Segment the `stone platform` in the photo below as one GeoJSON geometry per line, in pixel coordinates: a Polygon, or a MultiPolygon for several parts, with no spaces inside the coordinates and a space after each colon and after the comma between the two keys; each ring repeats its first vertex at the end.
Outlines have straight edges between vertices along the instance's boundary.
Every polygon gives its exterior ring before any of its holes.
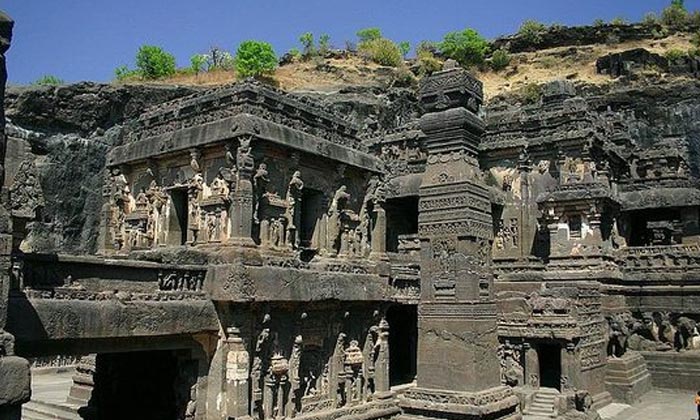
{"type": "Polygon", "coordinates": [[[639,401],[643,395],[652,390],[652,379],[644,359],[639,353],[633,352],[629,352],[619,358],[609,358],[606,368],[605,384],[608,391],[616,402],[623,402],[629,404],[639,401]]]}
{"type": "Polygon", "coordinates": [[[645,360],[651,375],[652,383],[655,388],[661,388],[691,390],[696,391],[700,388],[700,352],[696,351],[678,352],[670,351],[668,352],[640,352],[645,360]]]}

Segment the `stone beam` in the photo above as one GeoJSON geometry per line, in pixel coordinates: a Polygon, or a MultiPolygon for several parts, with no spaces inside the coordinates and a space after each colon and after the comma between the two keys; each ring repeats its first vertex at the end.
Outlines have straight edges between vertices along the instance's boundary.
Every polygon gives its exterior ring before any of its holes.
{"type": "Polygon", "coordinates": [[[107,162],[108,166],[114,166],[147,160],[157,156],[177,152],[184,152],[189,149],[223,142],[237,136],[248,135],[293,149],[377,173],[383,172],[383,162],[378,158],[367,153],[349,148],[280,124],[274,123],[253,115],[244,113],[238,115],[202,125],[186,128],[136,141],[116,147],[108,154],[107,162]]]}

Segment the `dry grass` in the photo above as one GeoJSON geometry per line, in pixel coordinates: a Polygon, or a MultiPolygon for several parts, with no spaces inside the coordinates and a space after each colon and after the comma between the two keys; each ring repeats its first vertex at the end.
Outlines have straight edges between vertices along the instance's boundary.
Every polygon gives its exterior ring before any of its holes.
{"type": "Polygon", "coordinates": [[[638,48],[645,48],[650,51],[662,55],[669,50],[676,49],[687,51],[691,46],[690,40],[692,36],[683,34],[672,36],[658,40],[647,40],[635,41],[606,45],[600,44],[575,47],[559,47],[528,53],[512,54],[511,65],[501,72],[481,71],[474,73],[484,84],[484,93],[486,98],[490,98],[514,89],[518,89],[532,83],[540,83],[563,78],[599,85],[609,83],[613,80],[609,76],[597,74],[595,63],[598,58],[607,54],[638,48]]]}
{"type": "MultiPolygon", "coordinates": [[[[303,62],[296,62],[277,68],[272,77],[282,89],[290,91],[297,90],[330,90],[349,85],[367,85],[387,83],[393,73],[393,69],[374,64],[357,57],[350,57],[345,59],[320,59],[303,62]]],[[[213,71],[196,74],[179,73],[169,78],[157,80],[141,80],[135,77],[117,83],[136,84],[144,83],[153,84],[197,86],[213,86],[231,83],[237,80],[235,73],[231,71],[213,71]]]]}
{"type": "MultiPolygon", "coordinates": [[[[654,53],[663,54],[672,49],[688,50],[691,46],[691,36],[686,34],[679,34],[658,40],[642,40],[606,45],[600,44],[575,47],[559,47],[534,52],[513,54],[511,58],[511,64],[505,69],[499,72],[488,70],[474,73],[484,84],[484,94],[487,99],[510,90],[518,89],[529,84],[540,83],[563,78],[594,84],[605,84],[613,81],[609,76],[596,74],[595,63],[597,58],[607,54],[637,48],[645,48],[654,53]]],[[[315,59],[304,62],[296,62],[277,68],[273,76],[279,87],[287,91],[302,90],[331,91],[343,86],[354,85],[385,85],[391,82],[395,69],[378,65],[354,56],[341,59],[315,59]]],[[[236,81],[235,73],[226,71],[213,71],[195,75],[189,74],[179,74],[167,79],[147,82],[149,83],[204,86],[214,86],[236,81]]],[[[138,80],[129,80],[124,83],[146,83],[138,80]]]]}

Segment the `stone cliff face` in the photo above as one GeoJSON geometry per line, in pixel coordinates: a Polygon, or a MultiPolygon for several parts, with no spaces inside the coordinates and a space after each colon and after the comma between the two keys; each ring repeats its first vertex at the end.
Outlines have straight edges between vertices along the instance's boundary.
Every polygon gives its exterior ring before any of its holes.
{"type": "MultiPolygon", "coordinates": [[[[122,124],[154,105],[193,93],[199,88],[188,87],[128,85],[122,86],[88,83],[80,83],[71,86],[10,88],[5,102],[9,121],[8,157],[6,186],[10,187],[16,174],[23,162],[30,160],[36,169],[43,197],[43,206],[38,210],[37,221],[28,226],[28,235],[23,245],[24,251],[51,252],[95,253],[100,209],[103,201],[102,190],[105,156],[111,147],[119,143],[122,124]]],[[[632,140],[640,147],[647,147],[666,138],[672,137],[686,141],[692,174],[698,175],[700,169],[700,81],[688,78],[652,79],[624,78],[605,86],[579,84],[576,90],[589,104],[590,108],[603,113],[608,109],[624,112],[632,140]]],[[[296,93],[300,96],[311,98],[340,113],[363,130],[364,136],[368,138],[387,133],[414,120],[419,113],[419,104],[415,91],[409,88],[387,88],[350,86],[331,93],[307,91],[296,93]]],[[[486,105],[484,113],[506,108],[517,108],[521,100],[514,92],[493,98],[486,105]]]]}
{"type": "Polygon", "coordinates": [[[88,253],[94,252],[102,194],[104,159],[111,145],[116,143],[122,122],[137,116],[147,108],[156,104],[192,93],[195,89],[179,87],[121,86],[80,83],[71,86],[12,88],[8,89],[5,102],[8,121],[8,157],[6,186],[11,188],[16,174],[24,168],[34,168],[41,187],[36,221],[29,224],[27,237],[23,245],[24,251],[88,253]]]}

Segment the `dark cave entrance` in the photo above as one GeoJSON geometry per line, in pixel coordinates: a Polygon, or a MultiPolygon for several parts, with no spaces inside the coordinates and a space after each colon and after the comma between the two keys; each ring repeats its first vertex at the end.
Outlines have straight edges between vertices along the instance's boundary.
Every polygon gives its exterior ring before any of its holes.
{"type": "Polygon", "coordinates": [[[168,230],[168,244],[176,246],[186,244],[187,240],[188,226],[188,195],[186,189],[172,189],[170,192],[171,203],[168,230]]]}
{"type": "Polygon", "coordinates": [[[387,319],[390,328],[389,341],[390,363],[390,382],[391,386],[410,383],[415,379],[416,373],[417,349],[417,306],[413,305],[397,305],[389,308],[387,312],[387,319]]]}
{"type": "Polygon", "coordinates": [[[546,343],[538,345],[538,359],[540,371],[540,387],[553,388],[559,390],[561,382],[561,347],[554,343],[546,343]]]}
{"type": "Polygon", "coordinates": [[[94,380],[95,385],[89,405],[94,409],[97,418],[101,420],[145,419],[154,420],[171,420],[177,418],[182,404],[181,397],[176,390],[176,382],[179,373],[177,359],[172,351],[149,351],[139,352],[97,354],[94,380]]]}
{"type": "Polygon", "coordinates": [[[629,212],[629,246],[638,246],[669,245],[676,244],[681,242],[681,236],[678,228],[681,219],[680,210],[671,208],[663,209],[648,209],[629,212]]]}
{"type": "Polygon", "coordinates": [[[323,214],[325,197],[322,191],[316,190],[309,188],[304,188],[302,192],[300,226],[296,227],[299,229],[300,246],[304,248],[308,248],[312,246],[313,238],[320,220],[323,214]]]}
{"type": "Polygon", "coordinates": [[[403,235],[416,235],[418,232],[418,206],[419,200],[417,196],[396,198],[387,200],[385,206],[387,218],[387,252],[398,252],[399,237],[403,235]]]}

